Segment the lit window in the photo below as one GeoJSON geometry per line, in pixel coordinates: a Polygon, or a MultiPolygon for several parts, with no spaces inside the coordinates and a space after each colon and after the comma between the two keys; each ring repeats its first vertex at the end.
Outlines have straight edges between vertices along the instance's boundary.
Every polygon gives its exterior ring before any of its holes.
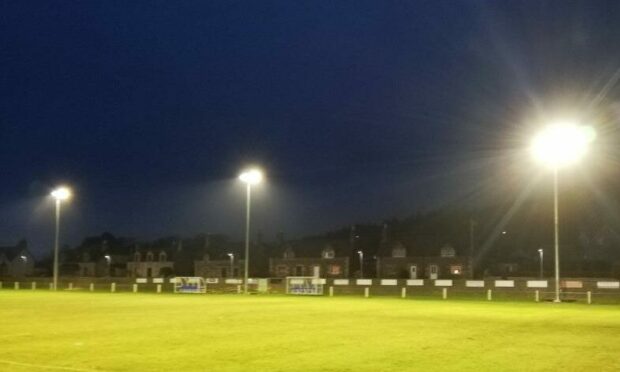
{"type": "Polygon", "coordinates": [[[332,275],[340,275],[341,273],[341,266],[339,265],[330,265],[328,271],[329,274],[332,275]]]}
{"type": "Polygon", "coordinates": [[[462,273],[462,266],[460,265],[452,265],[450,269],[450,270],[453,275],[461,275],[462,273]]]}

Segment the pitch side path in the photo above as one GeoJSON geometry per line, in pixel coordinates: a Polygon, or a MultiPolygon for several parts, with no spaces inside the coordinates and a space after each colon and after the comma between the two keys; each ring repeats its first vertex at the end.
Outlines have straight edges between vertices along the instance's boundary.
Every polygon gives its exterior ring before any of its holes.
{"type": "Polygon", "coordinates": [[[0,291],[0,371],[511,371],[620,371],[620,306],[608,305],[423,300],[387,298],[251,296],[237,295],[194,295],[111,293],[67,293],[0,291]]]}

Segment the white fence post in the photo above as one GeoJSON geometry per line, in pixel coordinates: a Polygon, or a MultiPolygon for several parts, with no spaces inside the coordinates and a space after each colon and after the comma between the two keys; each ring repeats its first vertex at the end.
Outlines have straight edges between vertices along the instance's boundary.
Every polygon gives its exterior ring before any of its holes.
{"type": "Polygon", "coordinates": [[[15,290],[19,290],[19,282],[15,281],[17,282],[14,282],[14,288],[15,290]]]}
{"type": "Polygon", "coordinates": [[[74,283],[70,282],[68,288],[70,290],[74,289],[73,288],[73,284],[74,283]]]}
{"type": "Polygon", "coordinates": [[[112,282],[114,283],[111,283],[111,292],[115,292],[116,290],[116,283],[112,282]]]}
{"type": "Polygon", "coordinates": [[[54,289],[53,283],[50,282],[49,285],[49,289],[52,290],[54,289]]]}
{"type": "Polygon", "coordinates": [[[36,290],[36,283],[34,280],[31,284],[31,288],[32,290],[36,290]]]}
{"type": "Polygon", "coordinates": [[[237,285],[237,294],[240,294],[241,292],[241,285],[237,285]]]}
{"type": "Polygon", "coordinates": [[[89,291],[92,292],[94,291],[94,283],[90,283],[89,287],[89,291]]]}
{"type": "Polygon", "coordinates": [[[591,291],[587,291],[587,303],[590,304],[592,303],[592,293],[591,291]]]}
{"type": "Polygon", "coordinates": [[[333,286],[330,286],[329,289],[329,296],[332,297],[333,297],[334,293],[334,291],[333,286]]]}
{"type": "Polygon", "coordinates": [[[138,291],[138,286],[137,284],[133,284],[133,293],[137,293],[138,291]]]}
{"type": "Polygon", "coordinates": [[[492,300],[492,291],[493,290],[489,289],[487,291],[487,300],[490,301],[492,300]]]}
{"type": "Polygon", "coordinates": [[[156,288],[157,293],[161,293],[162,289],[162,285],[161,284],[157,284],[157,288],[156,286],[157,290],[156,288]]]}
{"type": "Polygon", "coordinates": [[[539,302],[540,301],[540,297],[539,290],[536,290],[535,293],[535,302],[539,302]]]}
{"type": "Polygon", "coordinates": [[[448,289],[446,288],[442,288],[442,297],[445,301],[447,298],[447,293],[448,289]]]}
{"type": "Polygon", "coordinates": [[[369,287],[365,287],[364,290],[364,297],[367,298],[369,297],[369,287]]]}
{"type": "Polygon", "coordinates": [[[402,287],[401,290],[401,298],[406,298],[407,293],[406,288],[407,287],[402,287]]]}

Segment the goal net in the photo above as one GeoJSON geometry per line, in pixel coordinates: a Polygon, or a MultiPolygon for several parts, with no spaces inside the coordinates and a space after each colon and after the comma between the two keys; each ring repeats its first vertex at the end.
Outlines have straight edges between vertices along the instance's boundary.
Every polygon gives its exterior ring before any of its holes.
{"type": "Polygon", "coordinates": [[[286,277],[286,294],[303,295],[323,295],[323,288],[325,281],[325,279],[314,277],[286,277]]]}
{"type": "Polygon", "coordinates": [[[174,277],[174,293],[206,293],[206,283],[203,277],[174,277]]]}

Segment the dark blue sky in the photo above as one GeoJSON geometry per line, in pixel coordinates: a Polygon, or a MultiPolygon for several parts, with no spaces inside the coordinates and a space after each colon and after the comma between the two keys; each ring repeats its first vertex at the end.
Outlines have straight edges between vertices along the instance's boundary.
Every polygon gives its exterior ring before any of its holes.
{"type": "Polygon", "coordinates": [[[613,1],[406,1],[135,1],[39,2],[3,1],[0,10],[0,243],[11,243],[24,236],[30,240],[35,251],[46,251],[51,244],[52,206],[46,196],[53,185],[63,182],[75,187],[76,196],[67,207],[63,242],[77,243],[82,237],[106,231],[143,238],[217,231],[237,236],[243,231],[243,189],[234,178],[245,163],[261,164],[267,171],[269,182],[256,190],[255,226],[270,235],[281,229],[290,237],[359,222],[374,221],[478,197],[492,186],[507,156],[496,149],[518,147],[522,124],[531,110],[563,101],[592,102],[620,65],[620,3],[613,1]]]}

